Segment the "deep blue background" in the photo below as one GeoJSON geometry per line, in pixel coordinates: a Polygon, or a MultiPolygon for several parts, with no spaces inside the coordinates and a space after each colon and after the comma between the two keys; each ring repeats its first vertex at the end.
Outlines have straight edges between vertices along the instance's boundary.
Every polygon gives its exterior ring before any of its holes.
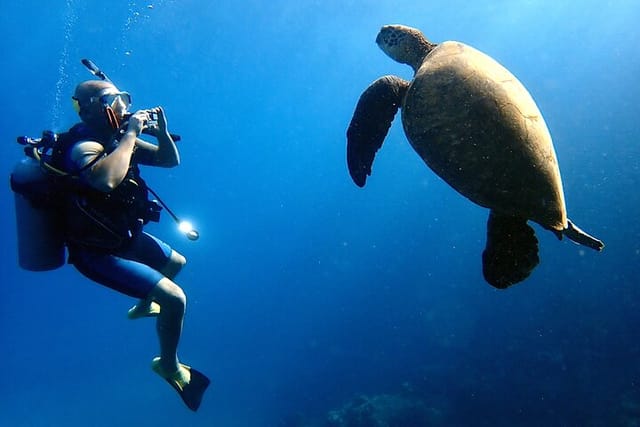
{"type": "Polygon", "coordinates": [[[316,420],[360,393],[371,395],[409,391],[440,413],[441,425],[533,426],[546,425],[636,425],[640,420],[640,346],[637,342],[640,319],[640,156],[639,136],[640,4],[636,1],[343,1],[237,1],[230,5],[195,0],[146,2],[65,1],[1,1],[0,28],[3,48],[0,169],[7,175],[20,156],[16,135],[38,135],[45,127],[63,131],[77,120],[68,100],[76,83],[91,77],[78,60],[88,56],[124,90],[132,92],[136,108],[164,105],[172,131],[181,134],[182,166],[171,170],[144,170],[147,180],[175,211],[196,223],[203,237],[193,244],[177,233],[168,217],[149,229],[181,251],[190,261],[178,280],[190,297],[180,357],[211,376],[213,383],[198,414],[192,414],[148,367],[158,348],[152,320],[127,321],[125,312],[133,302],[83,278],[69,266],[49,273],[30,273],[18,269],[12,195],[8,185],[1,187],[2,296],[0,300],[0,426],[280,426],[292,419],[316,420]],[[360,93],[376,78],[387,73],[411,79],[411,69],[387,58],[373,43],[380,25],[397,22],[420,28],[432,41],[459,40],[481,49],[503,63],[528,87],[546,118],[560,162],[569,214],[576,224],[606,241],[602,254],[562,241],[537,226],[541,263],[528,280],[504,292],[495,291],[482,280],[480,258],[485,239],[486,211],[468,202],[436,177],[411,149],[397,120],[377,158],[372,177],[363,191],[350,182],[345,163],[345,132],[360,93]]]}

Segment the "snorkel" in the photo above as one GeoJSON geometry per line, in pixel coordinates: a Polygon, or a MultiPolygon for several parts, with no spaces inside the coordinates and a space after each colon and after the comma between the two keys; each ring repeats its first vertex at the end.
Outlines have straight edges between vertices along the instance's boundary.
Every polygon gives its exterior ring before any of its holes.
{"type": "MultiPolygon", "coordinates": [[[[166,210],[177,225],[179,231],[185,235],[189,240],[194,241],[199,239],[199,232],[195,230],[190,222],[181,220],[162,200],[157,193],[147,186],[147,188],[151,194],[155,197],[158,203],[166,210]]],[[[90,59],[82,59],[81,62],[92,74],[101,80],[115,85],[104,72],[99,69],[90,59]]],[[[105,109],[110,124],[117,124],[116,129],[122,125],[116,114],[112,108],[109,107],[105,109]]],[[[182,138],[178,135],[170,134],[171,137],[175,143],[182,138]]],[[[131,115],[130,113],[126,113],[121,120],[125,123],[131,115]]]]}

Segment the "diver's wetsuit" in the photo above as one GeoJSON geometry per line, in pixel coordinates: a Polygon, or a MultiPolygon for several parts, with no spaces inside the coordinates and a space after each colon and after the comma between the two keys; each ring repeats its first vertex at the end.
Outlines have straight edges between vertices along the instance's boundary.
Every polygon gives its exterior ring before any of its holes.
{"type": "Polygon", "coordinates": [[[146,185],[139,175],[137,164],[133,159],[129,172],[121,184],[108,194],[91,187],[86,181],[84,172],[98,160],[82,153],[84,143],[100,140],[85,133],[79,133],[79,140],[68,143],[63,155],[66,170],[78,177],[74,196],[67,202],[65,228],[70,262],[85,276],[98,283],[130,296],[142,299],[146,298],[151,290],[165,276],[160,272],[168,264],[173,249],[164,242],[142,230],[144,223],[148,222],[147,213],[148,205],[146,185]],[[116,232],[104,233],[104,223],[111,225],[116,232]],[[71,152],[79,160],[80,164],[72,160],[71,152]],[[112,235],[117,235],[114,241],[112,235]]]}

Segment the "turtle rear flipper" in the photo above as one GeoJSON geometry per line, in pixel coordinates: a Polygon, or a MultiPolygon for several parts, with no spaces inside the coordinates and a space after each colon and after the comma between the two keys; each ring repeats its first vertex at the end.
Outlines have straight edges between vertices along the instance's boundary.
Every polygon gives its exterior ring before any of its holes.
{"type": "Polygon", "coordinates": [[[483,273],[486,281],[493,286],[500,289],[504,289],[527,278],[539,262],[538,251],[538,241],[532,228],[526,223],[526,219],[518,217],[500,215],[491,211],[487,225],[487,244],[482,256],[483,260],[483,273]]]}
{"type": "Polygon", "coordinates": [[[385,76],[376,80],[364,91],[359,100],[347,132],[347,162],[350,174],[354,182],[360,187],[364,186],[367,178],[371,173],[371,168],[376,153],[381,147],[393,120],[400,106],[410,83],[396,76],[385,76]]]}

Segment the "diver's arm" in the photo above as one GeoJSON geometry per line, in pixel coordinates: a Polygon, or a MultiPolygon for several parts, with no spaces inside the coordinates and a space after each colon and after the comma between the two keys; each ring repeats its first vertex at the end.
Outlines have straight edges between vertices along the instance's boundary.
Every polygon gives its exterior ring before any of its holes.
{"type": "Polygon", "coordinates": [[[180,161],[179,153],[176,145],[168,131],[166,117],[162,108],[158,107],[149,111],[157,113],[158,119],[158,124],[157,128],[151,130],[151,134],[157,138],[157,145],[150,143],[138,138],[136,144],[139,149],[136,155],[136,161],[141,164],[170,168],[179,165],[180,161]]]}
{"type": "Polygon", "coordinates": [[[122,182],[128,171],[136,142],[137,136],[141,130],[143,121],[138,119],[129,120],[129,125],[127,130],[120,140],[117,147],[112,152],[105,156],[103,144],[93,141],[84,141],[76,144],[71,153],[71,160],[81,169],[92,162],[96,162],[91,166],[82,172],[82,176],[90,186],[104,192],[110,192],[122,182]],[[99,160],[95,161],[99,156],[103,156],[99,160]]]}

